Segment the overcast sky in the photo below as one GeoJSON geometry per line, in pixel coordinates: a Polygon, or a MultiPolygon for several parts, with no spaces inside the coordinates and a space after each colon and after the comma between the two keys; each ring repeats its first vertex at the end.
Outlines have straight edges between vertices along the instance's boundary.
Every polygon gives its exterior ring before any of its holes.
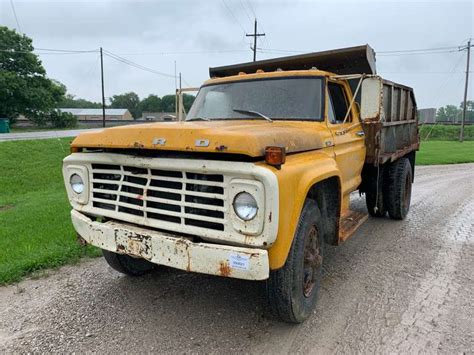
{"type": "MultiPolygon", "coordinates": [[[[271,50],[300,51],[316,51],[368,43],[378,52],[403,50],[454,47],[466,44],[468,38],[473,36],[473,3],[450,1],[293,1],[234,0],[154,1],[42,1],[0,0],[0,24],[19,29],[12,8],[13,1],[21,31],[33,39],[35,48],[79,50],[93,50],[100,47],[156,71],[173,75],[175,62],[187,85],[198,86],[207,79],[209,67],[249,61],[253,58],[249,46],[250,39],[245,37],[244,31],[252,32],[254,12],[266,36],[258,45],[264,53],[258,53],[258,59],[270,58],[289,54],[278,54],[271,50]]],[[[419,108],[458,104],[462,101],[466,60],[466,52],[444,50],[434,54],[418,54],[406,53],[394,55],[379,53],[377,57],[377,70],[383,77],[414,87],[419,108]]],[[[100,102],[100,68],[97,52],[74,54],[40,54],[41,58],[49,76],[65,84],[72,95],[100,102]]],[[[149,73],[119,62],[109,57],[104,57],[106,97],[133,90],[142,98],[151,93],[161,96],[175,91],[174,78],[149,73]]],[[[471,79],[470,99],[474,96],[471,79]]]]}

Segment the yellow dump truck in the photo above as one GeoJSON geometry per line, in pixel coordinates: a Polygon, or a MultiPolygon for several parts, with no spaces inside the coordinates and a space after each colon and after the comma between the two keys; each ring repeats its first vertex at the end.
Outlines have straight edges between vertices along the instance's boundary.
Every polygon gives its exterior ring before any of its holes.
{"type": "Polygon", "coordinates": [[[81,241],[101,248],[110,267],[129,275],[141,275],[161,265],[188,271],[249,280],[266,280],[269,305],[276,315],[287,322],[302,322],[312,313],[321,282],[325,243],[336,245],[346,240],[367,218],[367,213],[350,211],[350,194],[357,190],[366,196],[368,213],[376,217],[405,218],[409,209],[416,151],[419,146],[415,99],[413,89],[381,79],[375,72],[375,54],[369,45],[213,68],[210,69],[210,79],[201,86],[193,106],[182,121],[118,127],[80,135],[71,143],[71,154],[64,159],[63,176],[72,209],[72,221],[81,241]]]}

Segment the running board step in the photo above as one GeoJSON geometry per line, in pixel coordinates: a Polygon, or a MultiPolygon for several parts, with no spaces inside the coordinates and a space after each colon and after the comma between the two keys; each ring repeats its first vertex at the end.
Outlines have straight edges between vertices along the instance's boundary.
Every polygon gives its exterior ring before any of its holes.
{"type": "Polygon", "coordinates": [[[360,212],[348,210],[348,211],[344,213],[340,220],[339,237],[339,242],[345,241],[365,222],[368,218],[368,214],[360,212]]]}

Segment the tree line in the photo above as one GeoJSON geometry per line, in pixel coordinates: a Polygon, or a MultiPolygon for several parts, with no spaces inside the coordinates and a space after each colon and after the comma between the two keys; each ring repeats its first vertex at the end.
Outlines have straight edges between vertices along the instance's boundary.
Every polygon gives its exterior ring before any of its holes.
{"type": "MultiPolygon", "coordinates": [[[[443,107],[437,109],[436,116],[436,121],[441,122],[460,122],[462,119],[464,105],[463,101],[459,106],[453,105],[447,105],[443,107]]],[[[474,122],[474,101],[468,100],[466,103],[466,116],[465,120],[468,122],[474,122]]]]}
{"type": "MultiPolygon", "coordinates": [[[[32,39],[5,26],[0,26],[0,118],[8,118],[13,123],[19,115],[23,115],[38,126],[71,127],[77,124],[75,116],[65,112],[61,112],[58,108],[99,108],[103,106],[99,103],[77,98],[67,92],[66,86],[56,80],[48,78],[41,61],[35,53],[32,39]]],[[[111,96],[106,107],[113,108],[125,108],[129,110],[134,118],[140,118],[143,112],[175,112],[175,94],[160,97],[152,94],[142,100],[135,92],[128,92],[123,94],[111,96]]],[[[188,111],[194,100],[194,96],[185,94],[183,98],[184,107],[188,111]]]]}
{"type": "MultiPolygon", "coordinates": [[[[175,112],[175,94],[165,95],[161,97],[152,94],[142,99],[134,92],[128,92],[123,94],[115,95],[109,99],[110,103],[105,106],[108,108],[127,108],[135,119],[142,117],[143,112],[175,112]]],[[[75,98],[73,95],[67,94],[62,101],[58,104],[60,108],[102,108],[102,103],[94,102],[79,98],[75,98]]],[[[195,97],[194,95],[183,94],[183,104],[187,112],[194,101],[195,97]]]]}

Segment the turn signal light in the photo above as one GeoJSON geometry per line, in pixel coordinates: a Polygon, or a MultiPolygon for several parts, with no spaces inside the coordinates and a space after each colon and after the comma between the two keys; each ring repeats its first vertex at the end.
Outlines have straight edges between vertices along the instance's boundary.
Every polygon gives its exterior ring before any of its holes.
{"type": "Polygon", "coordinates": [[[285,147],[271,146],[269,146],[265,148],[265,162],[270,165],[280,169],[281,165],[285,163],[286,159],[286,152],[285,147]]]}

